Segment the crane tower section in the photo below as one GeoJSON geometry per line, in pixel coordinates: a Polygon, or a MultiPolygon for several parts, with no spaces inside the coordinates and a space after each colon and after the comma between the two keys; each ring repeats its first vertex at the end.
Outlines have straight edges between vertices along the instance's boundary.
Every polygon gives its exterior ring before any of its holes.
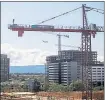
{"type": "MultiPolygon", "coordinates": [[[[84,85],[84,90],[82,92],[82,99],[84,100],[84,99],[88,100],[92,100],[92,74],[91,59],[91,34],[88,32],[82,32],[82,38],[81,36],[82,40],[81,38],[82,42],[81,41],[82,45],[82,81],[84,85]],[[83,56],[83,51],[85,54],[85,56],[83,56]]],[[[84,28],[89,26],[88,25],[86,14],[86,10],[87,12],[85,5],[82,5],[83,11],[83,29],[86,29],[84,28]]]]}

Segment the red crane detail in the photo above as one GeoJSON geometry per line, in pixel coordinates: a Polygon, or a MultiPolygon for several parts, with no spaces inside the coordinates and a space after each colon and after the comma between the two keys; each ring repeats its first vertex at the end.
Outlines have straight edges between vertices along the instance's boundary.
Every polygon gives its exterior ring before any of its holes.
{"type": "MultiPolygon", "coordinates": [[[[9,25],[8,28],[9,29],[11,29],[13,31],[18,31],[18,36],[21,37],[23,36],[24,31],[37,31],[50,32],[80,32],[78,33],[82,32],[80,33],[85,32],[87,32],[93,35],[94,37],[97,31],[98,32],[104,32],[104,27],[103,26],[99,26],[95,27],[97,28],[97,30],[93,30],[87,29],[83,30],[85,29],[80,29],[76,28],[78,29],[69,28],[71,29],[67,28],[62,28],[64,29],[60,28],[49,29],[39,28],[33,28],[29,27],[28,26],[28,25],[23,25],[22,24],[23,27],[21,27],[19,25],[15,28],[11,27],[9,27],[13,25],[9,25]],[[23,26],[27,26],[26,28],[23,26]]],[[[30,26],[31,26],[31,25],[30,24],[30,26]]]]}

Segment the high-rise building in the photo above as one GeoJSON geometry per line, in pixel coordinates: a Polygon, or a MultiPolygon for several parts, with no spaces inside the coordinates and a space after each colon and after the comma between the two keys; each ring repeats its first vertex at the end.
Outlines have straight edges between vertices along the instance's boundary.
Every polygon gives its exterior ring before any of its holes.
{"type": "Polygon", "coordinates": [[[81,66],[78,66],[77,62],[73,61],[68,61],[70,62],[65,61],[67,62],[63,62],[59,63],[60,62],[52,63],[47,63],[47,74],[48,82],[53,83],[51,82],[57,83],[61,83],[65,85],[67,85],[71,83],[73,81],[75,81],[81,78],[81,72],[79,71],[82,71],[78,69],[81,69],[79,67],[81,66]],[[59,65],[60,64],[62,65],[59,65]]]}
{"type": "Polygon", "coordinates": [[[6,56],[8,55],[2,54],[1,55],[1,82],[8,81],[9,79],[9,71],[10,59],[6,56]]]}
{"type": "MultiPolygon", "coordinates": [[[[46,59],[46,75],[49,83],[50,82],[60,83],[66,84],[70,84],[73,80],[77,80],[82,78],[82,68],[81,64],[82,52],[78,50],[63,50],[59,52],[59,55],[47,56],[46,59]]],[[[93,66],[93,64],[97,64],[97,53],[96,51],[92,51],[92,52],[88,54],[91,55],[92,59],[91,57],[92,60],[91,63],[93,66]]],[[[84,53],[83,55],[85,55],[84,53]]]]}

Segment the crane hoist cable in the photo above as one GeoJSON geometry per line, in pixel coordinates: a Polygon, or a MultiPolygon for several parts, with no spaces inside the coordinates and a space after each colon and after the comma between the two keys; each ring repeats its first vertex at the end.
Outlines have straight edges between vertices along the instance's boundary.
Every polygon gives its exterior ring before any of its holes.
{"type": "Polygon", "coordinates": [[[104,12],[101,12],[97,10],[92,10],[99,13],[104,14],[104,12]]]}
{"type": "Polygon", "coordinates": [[[104,11],[104,10],[91,7],[86,6],[86,8],[93,9],[104,11]]]}
{"type": "Polygon", "coordinates": [[[74,11],[79,9],[83,7],[79,7],[75,9],[69,11],[56,16],[43,21],[37,24],[42,24],[43,23],[51,20],[56,18],[67,14],[74,11]]]}
{"type": "Polygon", "coordinates": [[[90,11],[91,10],[95,11],[95,12],[101,13],[101,14],[104,14],[104,12],[100,12],[100,11],[105,11],[101,9],[93,8],[92,7],[88,7],[86,6],[87,9],[90,9],[86,11],[90,11]],[[99,11],[99,10],[101,10],[99,11]]]}
{"type": "MultiPolygon", "coordinates": [[[[75,9],[69,11],[56,16],[43,21],[37,24],[42,24],[43,23],[51,20],[56,18],[67,14],[74,11],[79,9],[83,7],[79,7],[75,9]]],[[[99,10],[103,11],[105,10],[95,8],[89,7],[86,6],[86,8],[90,9],[94,11],[98,12],[102,14],[105,14],[99,11],[99,10]],[[93,9],[94,9],[95,10],[93,10],[93,9]]]]}

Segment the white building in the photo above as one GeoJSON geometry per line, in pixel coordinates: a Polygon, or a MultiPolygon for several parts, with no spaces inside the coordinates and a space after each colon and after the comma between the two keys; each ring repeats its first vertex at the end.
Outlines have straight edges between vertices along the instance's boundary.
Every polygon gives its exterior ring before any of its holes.
{"type": "MultiPolygon", "coordinates": [[[[46,58],[46,65],[47,63],[46,72],[45,70],[47,78],[45,79],[48,79],[48,82],[53,82],[61,84],[70,84],[74,79],[74,81],[77,80],[82,80],[82,67],[80,63],[81,62],[80,58],[81,52],[76,52],[78,51],[74,52],[75,51],[71,52],[73,51],[68,51],[68,53],[66,53],[67,51],[61,53],[64,53],[63,57],[59,59],[59,57],[57,55],[49,56],[46,58]],[[69,53],[70,52],[70,54],[71,56],[68,55],[69,53]],[[67,58],[65,55],[65,54],[68,56],[67,58]],[[58,62],[61,62],[61,65],[59,65],[60,63],[58,62]],[[59,67],[60,66],[62,67],[59,67]]],[[[93,55],[94,55],[93,58],[94,59],[92,65],[92,79],[93,83],[102,82],[104,81],[104,65],[100,63],[97,63],[97,52],[94,52],[93,55]]]]}
{"type": "Polygon", "coordinates": [[[104,81],[104,64],[98,64],[94,66],[92,66],[92,79],[93,83],[101,82],[102,84],[104,81]]]}
{"type": "Polygon", "coordinates": [[[52,83],[52,82],[56,83],[60,83],[65,85],[69,84],[73,81],[75,81],[79,79],[80,79],[81,75],[80,72],[81,74],[80,70],[81,72],[80,68],[81,67],[76,64],[78,63],[74,61],[70,61],[68,62],[63,62],[61,63],[61,67],[59,67],[59,63],[58,62],[54,63],[47,63],[47,74],[48,82],[52,83]]]}

